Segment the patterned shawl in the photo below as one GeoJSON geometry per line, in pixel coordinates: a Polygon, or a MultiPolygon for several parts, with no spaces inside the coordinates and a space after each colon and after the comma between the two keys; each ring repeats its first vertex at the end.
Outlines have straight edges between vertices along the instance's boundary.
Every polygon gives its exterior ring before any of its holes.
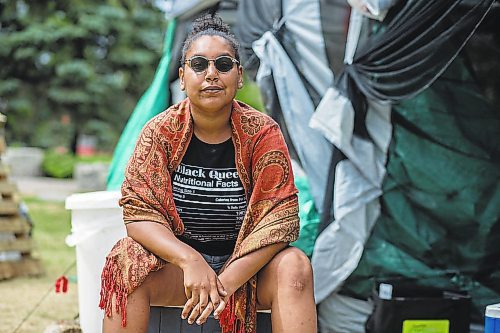
{"type": "MultiPolygon", "coordinates": [[[[232,138],[235,148],[236,167],[245,189],[248,206],[236,243],[234,251],[226,265],[245,255],[268,245],[280,242],[291,242],[297,239],[299,230],[298,204],[288,152],[278,125],[269,117],[240,102],[233,101],[231,117],[232,138]]],[[[123,207],[123,215],[125,223],[145,221],[160,223],[177,235],[182,235],[184,228],[174,204],[170,178],[182,159],[193,133],[193,122],[188,98],[149,121],[142,131],[133,154],[127,166],[120,203],[123,207]]],[[[150,272],[160,270],[166,262],[145,249],[138,243],[128,237],[118,241],[108,256],[102,274],[101,298],[99,306],[110,316],[113,295],[116,301],[116,312],[122,314],[122,326],[126,326],[126,312],[127,296],[139,286],[150,272]]],[[[257,279],[255,275],[232,295],[220,319],[222,332],[255,333],[256,317],[256,293],[257,279]]]]}

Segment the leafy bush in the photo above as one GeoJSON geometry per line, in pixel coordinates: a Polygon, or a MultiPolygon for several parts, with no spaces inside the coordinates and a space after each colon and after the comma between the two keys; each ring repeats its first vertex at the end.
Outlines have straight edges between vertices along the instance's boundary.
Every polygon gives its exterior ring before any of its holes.
{"type": "Polygon", "coordinates": [[[77,162],[82,163],[90,163],[88,164],[95,163],[111,163],[112,159],[112,154],[95,154],[97,155],[87,156],[77,156],[77,162]]]}
{"type": "Polygon", "coordinates": [[[47,176],[57,178],[72,178],[74,166],[76,162],[76,159],[74,155],[69,153],[62,153],[52,150],[50,150],[45,153],[44,158],[42,165],[43,172],[47,176]]]}
{"type": "Polygon", "coordinates": [[[156,66],[163,53],[162,46],[167,22],[162,12],[154,5],[155,1],[100,1],[96,0],[76,1],[0,1],[0,111],[8,116],[6,138],[9,144],[15,142],[25,146],[49,148],[60,147],[71,149],[77,136],[81,134],[97,135],[99,150],[111,152],[132,109],[153,78],[156,66]],[[107,124],[96,124],[94,120],[107,124]],[[89,129],[84,128],[89,121],[89,129]]]}

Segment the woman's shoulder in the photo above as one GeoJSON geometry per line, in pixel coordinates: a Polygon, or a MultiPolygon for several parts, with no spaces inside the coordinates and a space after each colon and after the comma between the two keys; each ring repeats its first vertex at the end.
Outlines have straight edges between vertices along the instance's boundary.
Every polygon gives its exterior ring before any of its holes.
{"type": "Polygon", "coordinates": [[[233,110],[236,110],[235,115],[239,122],[245,127],[245,125],[249,125],[255,129],[259,128],[258,132],[265,129],[279,127],[275,120],[266,114],[256,109],[241,101],[235,100],[235,102],[233,110]]]}
{"type": "Polygon", "coordinates": [[[189,107],[186,100],[180,102],[172,105],[165,110],[158,114],[152,118],[146,123],[145,128],[154,131],[161,131],[164,127],[173,122],[180,123],[183,117],[188,117],[189,107]]]}

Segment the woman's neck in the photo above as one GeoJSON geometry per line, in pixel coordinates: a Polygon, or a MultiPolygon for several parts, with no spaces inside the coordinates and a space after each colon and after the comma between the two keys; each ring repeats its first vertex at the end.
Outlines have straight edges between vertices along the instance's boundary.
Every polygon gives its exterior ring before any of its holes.
{"type": "Polygon", "coordinates": [[[224,142],[231,137],[231,127],[230,123],[231,107],[221,110],[215,113],[203,112],[200,111],[195,108],[191,108],[191,113],[193,118],[194,128],[194,133],[197,137],[197,138],[206,143],[213,144],[224,142]]]}

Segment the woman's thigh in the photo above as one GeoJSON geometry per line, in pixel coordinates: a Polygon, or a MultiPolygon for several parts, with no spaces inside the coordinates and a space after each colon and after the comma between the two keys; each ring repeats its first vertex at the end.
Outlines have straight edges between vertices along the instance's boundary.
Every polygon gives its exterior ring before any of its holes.
{"type": "Polygon", "coordinates": [[[151,306],[183,306],[187,300],[184,290],[183,275],[183,271],[178,266],[171,264],[167,264],[165,267],[158,271],[150,273],[144,282],[147,288],[149,288],[150,302],[151,306]]]}

